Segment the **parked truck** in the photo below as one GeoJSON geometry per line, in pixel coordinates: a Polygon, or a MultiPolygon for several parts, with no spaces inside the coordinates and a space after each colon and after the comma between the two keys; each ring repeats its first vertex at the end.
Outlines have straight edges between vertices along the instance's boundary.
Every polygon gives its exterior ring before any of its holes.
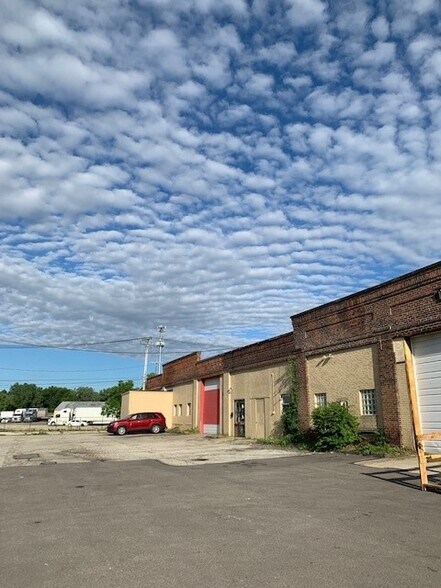
{"type": "Polygon", "coordinates": [[[48,420],[48,408],[42,407],[38,408],[37,409],[37,420],[40,421],[48,420]]]}
{"type": "Polygon", "coordinates": [[[24,419],[25,414],[27,409],[25,408],[17,408],[19,409],[15,409],[12,419],[12,422],[22,422],[24,419]]]}
{"type": "Polygon", "coordinates": [[[8,410],[10,411],[0,411],[0,422],[3,423],[11,422],[14,415],[14,411],[8,410]]]}
{"type": "Polygon", "coordinates": [[[52,426],[61,425],[67,425],[70,421],[77,420],[85,422],[90,425],[102,425],[107,424],[115,420],[114,417],[108,417],[101,414],[102,408],[101,406],[94,406],[86,407],[82,407],[66,408],[61,410],[55,411],[53,416],[48,421],[48,425],[52,426]]]}
{"type": "Polygon", "coordinates": [[[24,414],[23,419],[24,422],[35,422],[38,420],[37,417],[37,413],[38,409],[36,408],[27,408],[24,414]]]}

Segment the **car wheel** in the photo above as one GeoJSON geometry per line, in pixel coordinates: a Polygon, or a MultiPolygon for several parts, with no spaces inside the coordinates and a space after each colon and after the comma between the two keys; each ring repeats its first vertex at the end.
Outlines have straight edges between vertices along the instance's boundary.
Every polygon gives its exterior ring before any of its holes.
{"type": "Polygon", "coordinates": [[[126,434],[127,430],[125,426],[119,426],[117,429],[117,434],[122,436],[126,434]]]}
{"type": "Polygon", "coordinates": [[[50,423],[49,427],[50,426],[56,426],[56,424],[57,423],[54,422],[50,423]]]}
{"type": "Polygon", "coordinates": [[[161,427],[157,424],[156,424],[152,426],[150,430],[152,434],[157,434],[161,432],[161,427]]]}

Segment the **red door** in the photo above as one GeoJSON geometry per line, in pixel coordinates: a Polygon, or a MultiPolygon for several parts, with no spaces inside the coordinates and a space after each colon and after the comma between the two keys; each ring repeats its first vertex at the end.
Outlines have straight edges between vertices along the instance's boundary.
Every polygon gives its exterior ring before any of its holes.
{"type": "Polygon", "coordinates": [[[202,382],[201,399],[201,429],[203,434],[219,434],[220,430],[220,378],[212,378],[202,382]]]}

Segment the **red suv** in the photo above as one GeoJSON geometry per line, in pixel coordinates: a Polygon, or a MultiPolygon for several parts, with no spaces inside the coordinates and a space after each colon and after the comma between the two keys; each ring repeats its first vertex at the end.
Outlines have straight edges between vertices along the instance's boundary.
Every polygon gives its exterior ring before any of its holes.
{"type": "Polygon", "coordinates": [[[150,432],[156,434],[162,432],[166,429],[166,421],[164,415],[158,412],[143,412],[129,415],[125,418],[114,421],[108,425],[107,432],[119,435],[124,435],[131,432],[150,432]]]}

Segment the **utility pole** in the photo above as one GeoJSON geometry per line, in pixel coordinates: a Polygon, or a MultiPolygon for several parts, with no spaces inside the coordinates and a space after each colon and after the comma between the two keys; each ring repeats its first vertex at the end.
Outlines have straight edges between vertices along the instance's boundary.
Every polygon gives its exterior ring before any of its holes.
{"type": "Polygon", "coordinates": [[[161,374],[162,372],[162,350],[165,344],[164,341],[164,333],[166,329],[166,326],[161,325],[157,327],[158,335],[158,339],[156,343],[156,345],[158,348],[158,355],[157,374],[161,374]]]}
{"type": "Polygon", "coordinates": [[[141,339],[141,343],[143,344],[145,349],[144,356],[144,366],[143,371],[142,386],[142,390],[146,390],[146,383],[148,366],[148,362],[149,350],[152,338],[153,337],[146,337],[141,339]]]}

